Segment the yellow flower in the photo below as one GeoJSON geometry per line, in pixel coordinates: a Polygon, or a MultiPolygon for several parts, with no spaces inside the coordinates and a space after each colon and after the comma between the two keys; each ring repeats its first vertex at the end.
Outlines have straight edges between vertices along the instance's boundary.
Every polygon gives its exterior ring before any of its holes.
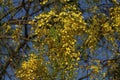
{"type": "Polygon", "coordinates": [[[98,66],[93,66],[95,65],[91,66],[91,69],[93,69],[93,71],[98,73],[99,71],[99,70],[98,66]]]}

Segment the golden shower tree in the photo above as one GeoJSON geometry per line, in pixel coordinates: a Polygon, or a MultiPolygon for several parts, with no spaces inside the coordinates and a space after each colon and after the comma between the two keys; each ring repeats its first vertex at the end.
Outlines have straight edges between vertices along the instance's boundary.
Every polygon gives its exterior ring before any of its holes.
{"type": "Polygon", "coordinates": [[[0,79],[5,79],[3,77],[7,75],[10,79],[12,75],[18,79],[23,80],[76,80],[76,79],[80,80],[88,78],[89,79],[119,79],[119,65],[120,67],[119,56],[120,52],[119,49],[120,43],[119,45],[120,37],[120,9],[119,4],[116,0],[111,0],[105,4],[99,4],[101,0],[84,0],[82,3],[78,0],[42,0],[44,1],[36,0],[21,0],[14,2],[14,0],[10,0],[6,2],[5,0],[1,0],[0,4],[4,10],[0,14],[1,14],[0,19],[1,20],[0,25],[0,54],[0,79]],[[85,9],[80,6],[83,4],[88,5],[85,9]],[[13,70],[13,74],[8,71],[9,69],[13,70]],[[8,9],[7,14],[5,11],[6,7],[8,9]],[[20,5],[15,5],[14,3],[20,3],[20,5]],[[84,15],[84,13],[89,13],[88,15],[84,15]],[[22,15],[15,16],[20,13],[22,15]],[[24,10],[24,13],[20,11],[24,10]],[[104,8],[100,8],[104,6],[104,8]]]}

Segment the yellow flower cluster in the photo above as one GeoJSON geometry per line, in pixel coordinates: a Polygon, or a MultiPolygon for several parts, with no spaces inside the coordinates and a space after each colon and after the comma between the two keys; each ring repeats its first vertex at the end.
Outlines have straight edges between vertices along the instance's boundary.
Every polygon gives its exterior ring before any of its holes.
{"type": "Polygon", "coordinates": [[[93,72],[98,73],[99,71],[99,67],[94,65],[90,67],[93,71],[93,72]]]}
{"type": "Polygon", "coordinates": [[[49,12],[40,14],[40,15],[35,17],[38,21],[34,24],[38,27],[35,30],[35,35],[36,33],[39,37],[38,40],[40,40],[39,38],[45,35],[49,35],[47,36],[46,36],[44,41],[43,42],[44,44],[48,46],[48,50],[47,55],[48,55],[51,62],[52,62],[51,65],[57,70],[58,68],[58,70],[62,68],[63,73],[74,70],[76,65],[78,65],[78,61],[80,60],[80,54],[75,48],[76,41],[75,37],[76,35],[80,35],[85,32],[86,26],[85,22],[84,21],[80,11],[78,10],[77,10],[76,6],[66,5],[65,6],[65,7],[61,9],[61,12],[58,12],[54,10],[54,9],[49,12]],[[57,66],[56,65],[56,64],[60,66],[59,67],[57,66]],[[45,29],[46,31],[46,32],[44,31],[45,29]]]}
{"type": "Polygon", "coordinates": [[[43,5],[47,3],[48,1],[49,0],[44,0],[39,3],[42,5],[43,5]]]}
{"type": "Polygon", "coordinates": [[[32,72],[36,71],[37,67],[36,61],[37,62],[35,58],[36,58],[36,55],[31,55],[30,58],[31,59],[27,62],[23,62],[20,70],[17,71],[17,77],[23,80],[26,80],[24,79],[29,80],[34,80],[36,76],[37,75],[32,72]],[[33,60],[32,58],[33,56],[33,60]]]}
{"type": "Polygon", "coordinates": [[[113,24],[112,24],[115,28],[120,26],[120,7],[116,6],[118,7],[112,8],[110,9],[110,13],[111,19],[113,24]]]}
{"type": "Polygon", "coordinates": [[[37,80],[41,78],[39,77],[43,77],[43,73],[44,75],[47,69],[43,64],[43,60],[42,59],[38,59],[37,55],[33,54],[29,54],[31,55],[28,57],[30,57],[28,61],[24,61],[21,66],[17,71],[16,74],[19,79],[24,80],[35,80],[36,79],[37,80]],[[38,73],[42,72],[41,73],[41,74],[38,73]],[[41,70],[39,69],[42,68],[41,70]]]}
{"type": "Polygon", "coordinates": [[[105,33],[110,32],[112,32],[112,28],[108,22],[107,21],[104,25],[103,23],[103,29],[105,33]]]}
{"type": "MultiPolygon", "coordinates": [[[[91,22],[90,25],[89,25],[87,30],[86,28],[86,32],[88,36],[87,37],[84,44],[85,46],[89,46],[87,47],[91,49],[91,50],[95,50],[95,48],[100,39],[104,37],[108,40],[114,42],[113,40],[115,39],[113,37],[115,36],[111,36],[114,34],[114,30],[112,25],[114,24],[114,20],[111,20],[109,21],[105,14],[97,14],[99,15],[95,15],[92,19],[91,17],[92,24],[91,22]],[[110,40],[111,37],[112,40],[110,40]]],[[[120,29],[115,28],[118,30],[120,29]]],[[[118,22],[117,23],[118,25],[118,22]]]]}
{"type": "MultiPolygon", "coordinates": [[[[60,0],[61,3],[65,3],[71,0],[60,0]]],[[[56,0],[56,1],[57,1],[58,0],[56,0]]]]}
{"type": "Polygon", "coordinates": [[[106,31],[106,34],[104,33],[106,37],[107,40],[113,43],[114,47],[116,45],[115,40],[114,32],[115,34],[115,31],[118,35],[120,32],[120,7],[118,6],[111,8],[110,11],[110,18],[109,16],[110,20],[109,18],[110,21],[105,23],[106,24],[102,24],[104,25],[104,30],[102,31],[106,31]]]}

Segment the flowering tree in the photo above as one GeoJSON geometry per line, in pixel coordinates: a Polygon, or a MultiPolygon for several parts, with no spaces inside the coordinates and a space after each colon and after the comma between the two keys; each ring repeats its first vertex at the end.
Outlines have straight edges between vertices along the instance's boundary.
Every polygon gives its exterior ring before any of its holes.
{"type": "Polygon", "coordinates": [[[90,1],[90,0],[79,1],[77,0],[46,0],[42,1],[38,0],[20,0],[20,5],[13,3],[19,3],[14,0],[7,1],[7,4],[4,0],[0,2],[2,6],[3,11],[0,18],[1,22],[0,40],[1,59],[0,66],[1,71],[0,72],[0,78],[3,79],[6,74],[9,78],[13,79],[12,77],[22,80],[61,80],[74,80],[78,79],[81,80],[86,78],[91,79],[119,79],[119,64],[120,66],[119,57],[119,52],[120,54],[119,48],[120,44],[119,43],[120,39],[119,34],[120,36],[120,24],[119,20],[120,12],[119,2],[113,0],[107,1],[103,4],[103,1],[95,0],[90,1]],[[3,14],[5,8],[8,8],[7,13],[3,14]],[[15,16],[20,12],[21,16],[15,16]],[[10,74],[8,70],[14,73],[10,74]],[[8,4],[11,4],[10,9],[8,4]],[[21,9],[24,9],[23,14],[21,9]],[[84,6],[81,5],[84,4],[84,6]]]}

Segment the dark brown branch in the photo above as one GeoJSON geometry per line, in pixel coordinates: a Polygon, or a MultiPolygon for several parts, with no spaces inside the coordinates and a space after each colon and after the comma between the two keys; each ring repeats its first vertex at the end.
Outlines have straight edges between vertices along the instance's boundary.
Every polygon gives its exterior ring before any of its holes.
{"type": "MultiPolygon", "coordinates": [[[[0,39],[15,39],[11,36],[0,36],[0,39]]],[[[23,40],[29,41],[31,39],[20,36],[20,39],[23,40]]]]}
{"type": "Polygon", "coordinates": [[[22,25],[29,24],[30,26],[30,23],[29,22],[33,20],[16,20],[14,19],[9,21],[8,20],[7,24],[14,25],[22,25]]]}
{"type": "MultiPolygon", "coordinates": [[[[12,9],[7,12],[2,16],[0,17],[0,21],[5,17],[10,14],[16,10],[21,9],[19,8],[23,8],[24,5],[22,4],[18,6],[13,9],[12,9]]],[[[29,3],[29,1],[28,1],[24,3],[26,4],[25,5],[29,3]]]]}

